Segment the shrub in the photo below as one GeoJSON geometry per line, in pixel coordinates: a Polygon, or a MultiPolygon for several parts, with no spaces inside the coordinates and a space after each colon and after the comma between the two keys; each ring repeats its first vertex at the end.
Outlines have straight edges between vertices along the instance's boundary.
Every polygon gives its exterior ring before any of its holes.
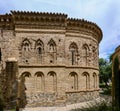
{"type": "Polygon", "coordinates": [[[109,104],[104,101],[103,101],[99,103],[95,102],[97,103],[93,104],[89,105],[87,108],[83,107],[83,108],[72,109],[71,111],[119,111],[119,107],[115,106],[112,106],[112,104],[109,104]]]}
{"type": "Polygon", "coordinates": [[[0,98],[0,111],[3,111],[3,107],[4,107],[2,100],[0,98]]]}

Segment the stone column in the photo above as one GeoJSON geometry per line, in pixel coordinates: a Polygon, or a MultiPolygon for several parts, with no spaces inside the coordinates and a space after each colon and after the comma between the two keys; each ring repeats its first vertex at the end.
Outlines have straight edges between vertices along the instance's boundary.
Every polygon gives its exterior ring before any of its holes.
{"type": "Polygon", "coordinates": [[[18,64],[16,59],[14,58],[8,58],[8,60],[6,62],[6,69],[5,67],[6,75],[6,96],[8,107],[9,108],[11,108],[15,106],[16,104],[17,99],[17,95],[18,89],[17,91],[18,83],[17,79],[18,73],[18,64]]]}

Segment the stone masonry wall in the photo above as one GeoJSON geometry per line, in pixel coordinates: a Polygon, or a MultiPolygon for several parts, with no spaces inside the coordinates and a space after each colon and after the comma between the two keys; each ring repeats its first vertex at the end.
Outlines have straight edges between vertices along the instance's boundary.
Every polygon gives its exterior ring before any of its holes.
{"type": "Polygon", "coordinates": [[[16,58],[18,62],[18,74],[17,79],[20,80],[19,88],[19,92],[20,100],[25,102],[20,102],[21,107],[39,106],[44,106],[61,105],[84,101],[88,100],[93,98],[91,96],[98,97],[99,83],[99,70],[98,63],[99,43],[102,37],[102,32],[100,28],[94,23],[85,20],[73,19],[67,18],[67,15],[63,14],[41,13],[34,13],[20,12],[12,11],[10,15],[0,15],[0,39],[1,61],[5,69],[5,61],[9,58],[16,58]],[[83,98],[80,96],[84,95],[83,98]],[[6,22],[8,23],[6,26],[6,22]]]}

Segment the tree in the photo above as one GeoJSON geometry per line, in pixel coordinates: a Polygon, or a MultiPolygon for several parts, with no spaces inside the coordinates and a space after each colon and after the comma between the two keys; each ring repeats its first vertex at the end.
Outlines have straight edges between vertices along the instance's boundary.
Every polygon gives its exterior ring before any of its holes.
{"type": "Polygon", "coordinates": [[[3,111],[3,106],[4,108],[3,101],[3,94],[2,87],[1,74],[0,75],[0,111],[3,111]]]}
{"type": "Polygon", "coordinates": [[[3,108],[4,106],[2,101],[0,97],[0,111],[3,111],[3,108]]]}
{"type": "Polygon", "coordinates": [[[119,106],[120,104],[120,94],[119,96],[120,92],[120,76],[119,63],[120,65],[118,57],[116,57],[113,62],[113,68],[114,76],[113,85],[115,92],[115,100],[112,102],[116,102],[114,103],[119,106]]]}
{"type": "Polygon", "coordinates": [[[4,67],[2,67],[0,75],[0,111],[4,111],[5,103],[5,98],[4,100],[5,94],[4,96],[5,88],[5,80],[6,82],[5,77],[5,70],[2,68],[4,67]]]}
{"type": "Polygon", "coordinates": [[[109,62],[106,60],[102,58],[100,58],[99,61],[100,77],[100,83],[104,83],[106,88],[107,88],[109,87],[108,82],[109,84],[109,80],[111,80],[112,72],[112,66],[111,62],[109,62]]]}

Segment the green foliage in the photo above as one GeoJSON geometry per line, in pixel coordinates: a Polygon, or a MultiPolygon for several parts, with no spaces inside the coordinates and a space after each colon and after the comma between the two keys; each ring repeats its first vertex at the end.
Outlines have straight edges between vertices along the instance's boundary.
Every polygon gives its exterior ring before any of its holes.
{"type": "Polygon", "coordinates": [[[103,101],[99,103],[96,102],[95,104],[89,105],[89,107],[85,108],[86,107],[74,109],[70,110],[72,111],[119,111],[119,107],[118,106],[114,106],[111,104],[109,104],[104,101],[103,101]]]}
{"type": "Polygon", "coordinates": [[[120,74],[119,65],[119,61],[117,56],[114,60],[113,68],[114,76],[114,80],[115,94],[115,104],[119,104],[120,106],[120,94],[119,96],[120,92],[120,76],[119,72],[120,74]]]}
{"type": "Polygon", "coordinates": [[[3,103],[3,96],[2,87],[1,83],[2,85],[1,81],[1,77],[0,80],[0,111],[3,111],[4,104],[3,103]]]}
{"type": "Polygon", "coordinates": [[[109,84],[109,80],[111,80],[112,72],[112,64],[106,60],[102,58],[100,58],[99,61],[100,77],[100,83],[104,83],[107,89],[109,87],[108,82],[109,84]]]}
{"type": "Polygon", "coordinates": [[[107,88],[109,89],[105,88],[104,87],[103,92],[100,93],[106,95],[111,95],[111,88],[107,88]]]}
{"type": "Polygon", "coordinates": [[[104,84],[103,83],[99,83],[99,87],[102,88],[106,88],[104,84]]]}
{"type": "Polygon", "coordinates": [[[0,98],[0,111],[4,111],[3,107],[4,107],[2,100],[0,98]]]}

